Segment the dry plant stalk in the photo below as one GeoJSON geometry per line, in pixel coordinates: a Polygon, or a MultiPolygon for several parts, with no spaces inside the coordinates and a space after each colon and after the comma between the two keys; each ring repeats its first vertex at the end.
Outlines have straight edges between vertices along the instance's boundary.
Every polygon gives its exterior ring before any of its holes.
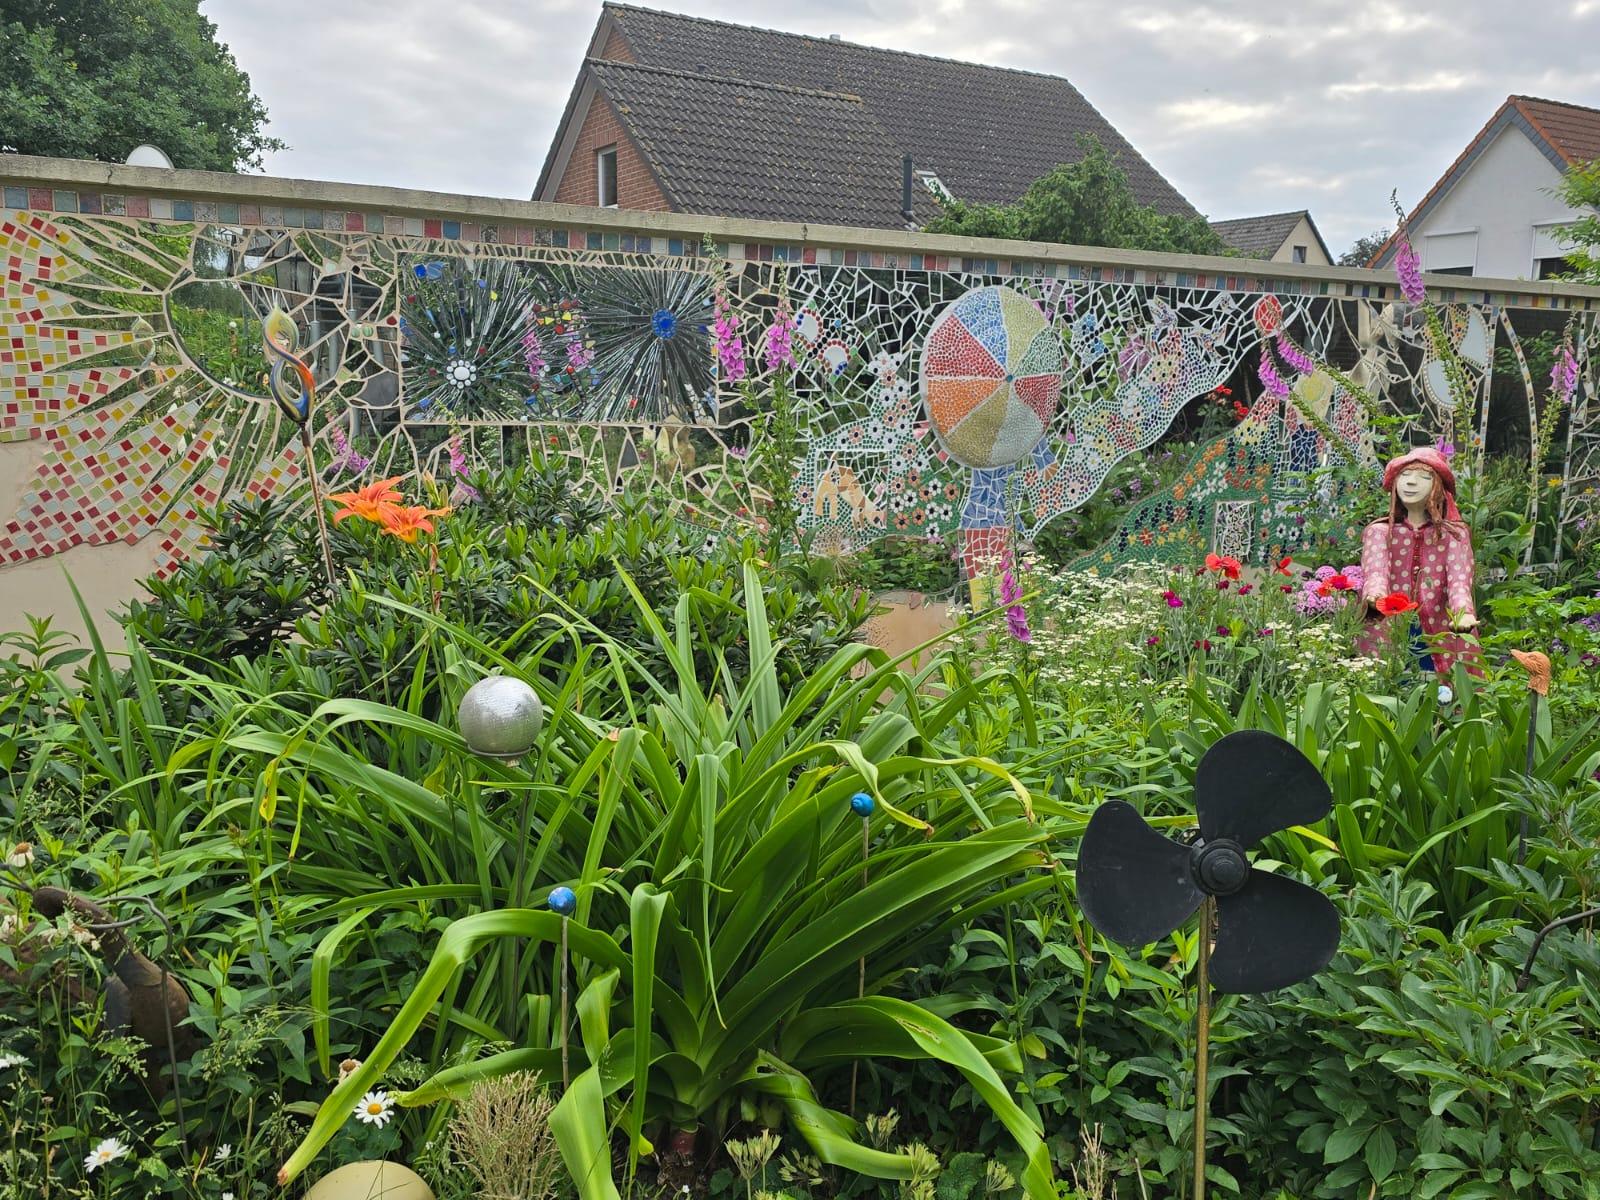
{"type": "Polygon", "coordinates": [[[517,1072],[475,1083],[457,1106],[450,1123],[450,1142],[454,1157],[476,1179],[478,1200],[553,1200],[564,1178],[564,1169],[548,1121],[554,1103],[536,1072],[517,1072]]]}
{"type": "Polygon", "coordinates": [[[1074,1189],[1087,1200],[1104,1200],[1109,1195],[1107,1188],[1110,1176],[1110,1160],[1102,1144],[1102,1126],[1097,1124],[1092,1127],[1085,1126],[1080,1129],[1080,1159],[1071,1165],[1074,1189]]]}

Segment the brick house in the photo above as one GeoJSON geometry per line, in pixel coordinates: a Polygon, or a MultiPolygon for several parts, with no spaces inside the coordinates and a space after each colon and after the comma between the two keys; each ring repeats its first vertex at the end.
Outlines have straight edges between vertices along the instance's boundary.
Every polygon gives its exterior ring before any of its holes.
{"type": "Polygon", "coordinates": [[[895,228],[923,224],[937,213],[941,194],[979,203],[1012,203],[1038,176],[1081,157],[1078,136],[1092,133],[1117,158],[1137,199],[1165,213],[1197,216],[1196,210],[1062,77],[972,64],[606,2],[532,196],[535,200],[837,225],[895,228]],[[913,173],[910,214],[906,212],[904,182],[907,157],[913,173]]]}

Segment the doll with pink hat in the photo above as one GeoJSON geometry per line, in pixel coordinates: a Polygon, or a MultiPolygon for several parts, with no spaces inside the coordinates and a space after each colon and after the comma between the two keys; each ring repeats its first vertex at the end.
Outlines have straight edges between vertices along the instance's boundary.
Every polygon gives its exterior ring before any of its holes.
{"type": "MultiPolygon", "coordinates": [[[[1456,506],[1456,480],[1448,461],[1439,450],[1424,446],[1392,459],[1383,470],[1383,486],[1391,495],[1390,512],[1364,529],[1361,559],[1364,576],[1362,595],[1374,613],[1383,614],[1401,608],[1396,594],[1414,603],[1415,631],[1428,640],[1420,659],[1422,666],[1447,675],[1456,657],[1470,657],[1474,651],[1462,638],[1449,635],[1471,632],[1478,624],[1473,596],[1474,560],[1469,532],[1456,506]]],[[[1362,647],[1370,650],[1377,644],[1382,632],[1373,629],[1362,647]]]]}

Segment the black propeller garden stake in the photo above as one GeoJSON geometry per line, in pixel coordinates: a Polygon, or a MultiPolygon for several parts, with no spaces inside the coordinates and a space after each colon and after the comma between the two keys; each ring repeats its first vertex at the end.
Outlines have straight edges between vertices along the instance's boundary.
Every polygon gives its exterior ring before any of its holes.
{"type": "Polygon", "coordinates": [[[1205,754],[1197,767],[1194,790],[1199,832],[1184,842],[1172,840],[1148,825],[1134,807],[1120,800],[1103,803],[1092,816],[1081,843],[1076,874],[1079,903],[1089,920],[1106,938],[1130,946],[1144,946],[1165,937],[1199,910],[1195,1123],[1195,1199],[1204,1197],[1206,1080],[1211,988],[1230,994],[1269,992],[1298,982],[1320,971],[1335,954],[1340,936],[1337,910],[1322,893],[1296,880],[1254,869],[1245,854],[1269,834],[1323,819],[1331,809],[1331,792],[1313,764],[1290,743],[1261,731],[1243,730],[1220,739],[1205,754]]]}

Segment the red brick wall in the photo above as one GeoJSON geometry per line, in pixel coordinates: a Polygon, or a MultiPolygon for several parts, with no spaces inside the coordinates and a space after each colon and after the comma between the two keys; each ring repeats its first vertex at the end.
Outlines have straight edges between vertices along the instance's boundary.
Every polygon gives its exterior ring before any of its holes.
{"type": "Polygon", "coordinates": [[[596,93],[579,132],[575,147],[553,197],[556,202],[593,206],[598,203],[596,151],[613,145],[617,147],[618,207],[624,209],[670,211],[671,207],[604,96],[596,93]]]}
{"type": "Polygon", "coordinates": [[[612,61],[635,62],[636,59],[628,45],[619,27],[613,26],[599,58],[612,61]]]}

